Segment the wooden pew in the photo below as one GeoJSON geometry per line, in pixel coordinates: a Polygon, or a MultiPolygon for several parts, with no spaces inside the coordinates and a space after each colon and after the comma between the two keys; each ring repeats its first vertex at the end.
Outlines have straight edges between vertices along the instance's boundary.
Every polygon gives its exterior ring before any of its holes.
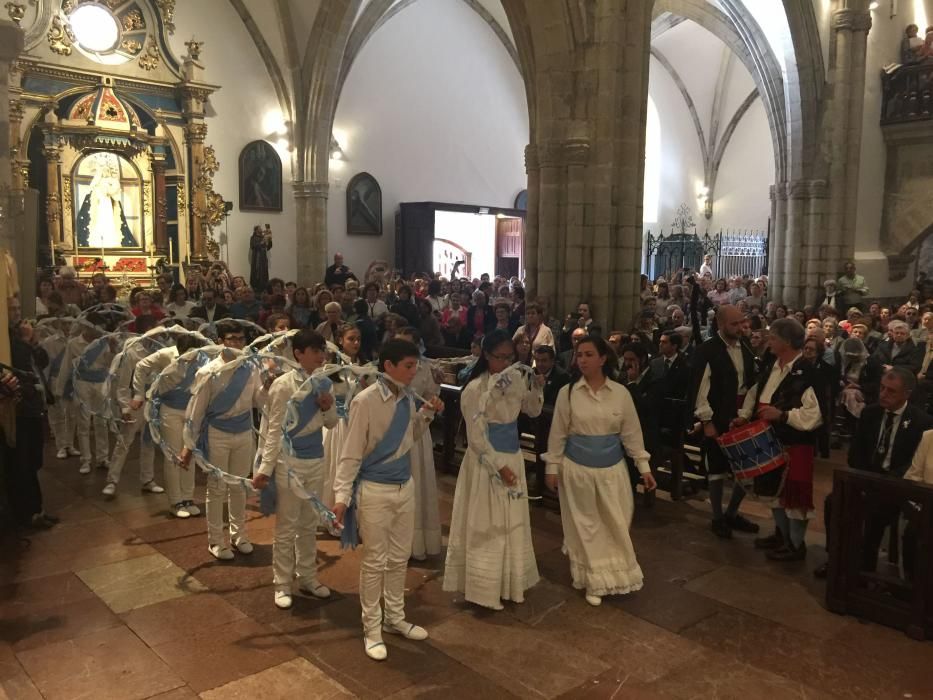
{"type": "Polygon", "coordinates": [[[841,468],[834,472],[831,537],[828,544],[829,558],[826,598],[828,608],[833,612],[853,615],[900,629],[914,639],[933,639],[933,487],[915,482],[872,474],[864,471],[841,468]],[[906,506],[911,529],[916,535],[914,577],[902,577],[890,573],[891,566],[881,563],[882,572],[868,571],[863,568],[863,527],[877,504],[889,504],[894,508],[906,506]]]}

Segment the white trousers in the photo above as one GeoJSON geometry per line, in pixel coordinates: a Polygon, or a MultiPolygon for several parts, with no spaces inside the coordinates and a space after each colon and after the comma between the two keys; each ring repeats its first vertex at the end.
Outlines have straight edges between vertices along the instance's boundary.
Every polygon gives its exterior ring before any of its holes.
{"type": "MultiPolygon", "coordinates": [[[[206,499],[206,511],[209,545],[224,545],[223,522],[223,507],[225,500],[228,505],[230,539],[233,544],[246,539],[245,516],[245,508],[247,492],[243,484],[228,484],[222,479],[211,477],[207,480],[206,499]]],[[[247,477],[250,473],[256,449],[251,429],[241,433],[228,433],[208,426],[208,458],[211,463],[224,471],[236,476],[247,477]]]]}
{"type": "Polygon", "coordinates": [[[404,485],[382,484],[362,480],[359,490],[358,505],[358,523],[364,549],[360,567],[360,597],[364,635],[381,639],[381,626],[383,622],[383,611],[380,605],[380,598],[384,603],[384,619],[387,624],[397,624],[404,620],[404,595],[407,564],[410,557],[415,515],[414,483],[410,479],[404,485]]]}
{"type": "Polygon", "coordinates": [[[319,523],[319,516],[311,503],[298,497],[290,488],[288,470],[292,470],[292,480],[297,479],[304,489],[319,496],[324,482],[326,463],[324,459],[302,459],[287,457],[277,464],[274,475],[277,489],[276,520],[273,551],[273,574],[276,591],[291,593],[292,583],[296,575],[300,581],[309,583],[316,580],[316,529],[319,523]]]}
{"type": "Polygon", "coordinates": [[[95,462],[104,462],[109,456],[108,426],[105,420],[97,416],[92,417],[74,401],[74,412],[76,416],[76,427],[79,449],[81,454],[80,459],[82,463],[90,464],[93,458],[95,462]],[[93,456],[91,448],[90,431],[92,421],[95,439],[93,456]]]}
{"type": "Polygon", "coordinates": [[[110,462],[107,481],[115,484],[119,482],[129,451],[137,437],[140,437],[139,455],[140,481],[141,485],[154,480],[154,447],[151,441],[143,440],[141,434],[145,424],[143,408],[134,411],[130,411],[130,422],[124,423],[121,428],[120,436],[117,440],[110,462]]]}
{"type": "Polygon", "coordinates": [[[74,446],[75,421],[73,418],[75,407],[73,400],[55,396],[55,402],[48,406],[48,417],[50,428],[57,451],[74,446]]]}
{"type": "MultiPolygon", "coordinates": [[[[175,505],[185,501],[193,500],[196,466],[193,462],[185,469],[179,466],[175,460],[163,454],[163,468],[166,492],[170,505],[175,505]]],[[[160,410],[161,420],[161,437],[169,447],[173,454],[178,455],[183,447],[183,433],[185,418],[185,411],[173,409],[163,405],[160,410]]]]}

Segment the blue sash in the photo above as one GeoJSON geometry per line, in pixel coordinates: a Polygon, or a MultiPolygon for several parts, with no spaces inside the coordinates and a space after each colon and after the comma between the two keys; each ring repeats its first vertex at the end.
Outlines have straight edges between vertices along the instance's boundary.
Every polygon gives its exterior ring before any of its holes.
{"type": "Polygon", "coordinates": [[[411,478],[410,451],[399,457],[393,458],[406,436],[411,418],[411,399],[406,396],[397,402],[394,415],[386,432],[372,451],[362,459],[360,467],[353,489],[353,495],[344,517],[344,527],[341,537],[341,548],[355,548],[359,543],[357,517],[356,513],[359,482],[363,480],[386,484],[404,484],[411,478]]]}
{"type": "Polygon", "coordinates": [[[187,368],[184,376],[179,384],[165,392],[159,399],[161,403],[176,410],[185,410],[191,398],[190,390],[200,366],[196,361],[191,361],[187,368]]]}
{"type": "Polygon", "coordinates": [[[107,378],[109,374],[109,367],[102,367],[96,368],[91,365],[99,358],[107,344],[104,342],[98,342],[96,347],[89,352],[80,357],[75,370],[75,379],[91,383],[103,383],[107,378]]]}
{"type": "Polygon", "coordinates": [[[520,451],[519,435],[518,430],[517,421],[513,421],[509,423],[487,423],[487,432],[489,441],[492,446],[497,452],[514,454],[520,451]]]}
{"type": "Polygon", "coordinates": [[[580,465],[593,468],[607,468],[615,465],[623,460],[623,452],[618,435],[586,435],[572,434],[567,436],[564,451],[565,456],[580,465]]]}
{"type": "Polygon", "coordinates": [[[243,433],[252,430],[252,411],[248,410],[230,417],[222,417],[232,409],[238,398],[244,391],[252,370],[249,364],[242,364],[233,371],[228,383],[213,399],[208,407],[198,441],[198,447],[205,457],[208,458],[208,426],[227,433],[243,433]]]}
{"type": "Polygon", "coordinates": [[[337,414],[339,419],[348,419],[348,407],[344,396],[340,396],[335,398],[335,403],[337,414]]]}
{"type": "Polygon", "coordinates": [[[322,392],[327,393],[332,386],[332,382],[324,377],[315,387],[314,391],[310,392],[297,405],[297,419],[292,427],[286,429],[283,424],[283,430],[295,456],[301,459],[318,459],[324,457],[323,440],[323,434],[321,429],[302,435],[299,435],[309,424],[318,411],[317,399],[322,392]]]}

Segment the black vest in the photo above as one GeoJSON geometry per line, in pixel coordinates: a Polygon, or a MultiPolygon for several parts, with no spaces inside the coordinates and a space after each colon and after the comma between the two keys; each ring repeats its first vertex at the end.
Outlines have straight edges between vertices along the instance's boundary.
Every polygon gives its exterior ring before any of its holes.
{"type": "Polygon", "coordinates": [[[696,398],[706,365],[710,367],[710,385],[708,395],[708,402],[713,411],[712,421],[720,433],[728,431],[730,422],[737,416],[736,396],[754,385],[755,371],[755,357],[745,345],[740,343],[744,365],[744,387],[739,387],[737,373],[722,338],[717,334],[697,348],[693,361],[695,376],[691,407],[696,406],[696,398]]]}
{"type": "MultiPolygon", "coordinates": [[[[820,374],[811,363],[799,357],[788,374],[783,379],[771,397],[770,404],[783,411],[788,411],[802,407],[802,395],[808,388],[812,388],[818,400],[822,397],[822,384],[820,374]]],[[[818,431],[800,431],[784,423],[773,423],[772,426],[783,445],[806,445],[815,444],[818,431]]],[[[777,359],[772,357],[759,375],[756,395],[760,397],[777,359]]],[[[821,412],[825,417],[825,407],[820,403],[821,412]]]]}

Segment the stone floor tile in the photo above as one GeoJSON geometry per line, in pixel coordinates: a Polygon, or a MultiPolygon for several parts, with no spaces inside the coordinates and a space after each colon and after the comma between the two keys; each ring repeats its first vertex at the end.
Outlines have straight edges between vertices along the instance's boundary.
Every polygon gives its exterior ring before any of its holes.
{"type": "Polygon", "coordinates": [[[199,695],[193,691],[190,687],[185,685],[175,689],[168,691],[164,693],[160,693],[151,697],[146,700],[199,700],[199,695]]]}
{"type": "Polygon", "coordinates": [[[165,663],[127,628],[120,626],[78,638],[22,652],[17,655],[27,673],[46,700],[69,700],[73,698],[118,698],[122,700],[133,700],[146,698],[184,685],[175,670],[165,663]]]}
{"type": "Polygon", "coordinates": [[[708,597],[690,591],[678,585],[659,580],[649,583],[646,588],[631,594],[619,596],[609,596],[604,598],[603,605],[615,606],[628,613],[670,631],[677,632],[713,614],[721,608],[720,604],[708,597]]]}
{"type": "MultiPolygon", "coordinates": [[[[803,681],[812,688],[831,694],[842,688],[854,698],[882,697],[900,688],[902,671],[864,650],[857,650],[840,639],[838,643],[828,643],[824,639],[736,609],[726,609],[682,632],[685,636],[722,655],[791,680],[803,681]]],[[[854,622],[841,618],[841,622],[848,622],[849,636],[857,633],[854,622]]]]}
{"type": "Polygon", "coordinates": [[[300,657],[202,693],[200,697],[204,700],[254,700],[259,697],[265,700],[290,700],[301,697],[312,697],[316,700],[336,700],[356,697],[305,658],[300,657]]]}
{"type": "Polygon", "coordinates": [[[186,576],[184,571],[159,553],[80,571],[77,575],[115,612],[120,613],[162,601],[207,590],[201,583],[186,576]]]}
{"type": "MultiPolygon", "coordinates": [[[[775,700],[779,699],[810,700],[826,700],[832,696],[820,690],[816,690],[804,683],[805,679],[791,680],[719,655],[705,654],[694,661],[650,683],[639,684],[632,697],[654,697],[675,698],[679,700],[694,700],[700,698],[714,698],[718,700],[775,700]],[[653,694],[638,696],[639,691],[653,694]]],[[[859,697],[846,695],[842,697],[859,697]]]]}
{"type": "Polygon", "coordinates": [[[273,629],[247,618],[203,630],[194,630],[187,636],[153,647],[154,651],[194,690],[199,693],[245,677],[294,658],[297,652],[285,641],[284,636],[273,629]]]}
{"type": "Polygon", "coordinates": [[[63,522],[50,529],[31,536],[30,557],[71,555],[89,549],[114,544],[131,544],[136,538],[131,530],[109,518],[79,522],[63,522]]]}
{"type": "Polygon", "coordinates": [[[517,695],[525,697],[554,697],[570,690],[589,678],[608,670],[609,664],[582,652],[563,638],[550,638],[502,613],[486,614],[462,613],[448,619],[431,629],[431,643],[446,654],[517,695]]]}
{"type": "Polygon", "coordinates": [[[0,619],[6,620],[40,610],[94,598],[94,593],[82,580],[72,573],[68,572],[35,579],[27,583],[17,583],[0,586],[0,619]]]}
{"type": "Polygon", "coordinates": [[[690,591],[809,634],[823,638],[829,638],[849,625],[845,618],[828,612],[822,605],[822,601],[798,583],[789,580],[785,577],[769,576],[732,566],[720,568],[690,582],[684,587],[690,591]]]}
{"type": "Polygon", "coordinates": [[[504,700],[519,697],[507,689],[467,667],[459,665],[455,668],[447,668],[442,672],[422,680],[416,685],[411,685],[388,696],[392,700],[474,700],[481,698],[504,700]]]}
{"type": "Polygon", "coordinates": [[[13,676],[0,680],[0,700],[42,700],[43,697],[27,674],[23,671],[13,676]]]}
{"type": "Polygon", "coordinates": [[[22,615],[4,616],[0,625],[0,636],[4,637],[17,652],[80,637],[88,634],[121,625],[121,621],[97,596],[73,602],[34,609],[22,615]]]}
{"type": "Polygon", "coordinates": [[[540,620],[535,626],[536,632],[546,639],[571,639],[576,650],[593,658],[597,658],[610,665],[607,677],[619,677],[631,682],[649,682],[661,677],[673,670],[693,661],[707,650],[703,645],[638,618],[610,605],[592,607],[580,599],[573,599],[540,620]]]}
{"type": "Polygon", "coordinates": [[[244,614],[213,593],[201,593],[181,597],[141,607],[123,614],[122,619],[145,643],[151,647],[189,636],[193,630],[202,631],[245,618],[244,614]]]}

